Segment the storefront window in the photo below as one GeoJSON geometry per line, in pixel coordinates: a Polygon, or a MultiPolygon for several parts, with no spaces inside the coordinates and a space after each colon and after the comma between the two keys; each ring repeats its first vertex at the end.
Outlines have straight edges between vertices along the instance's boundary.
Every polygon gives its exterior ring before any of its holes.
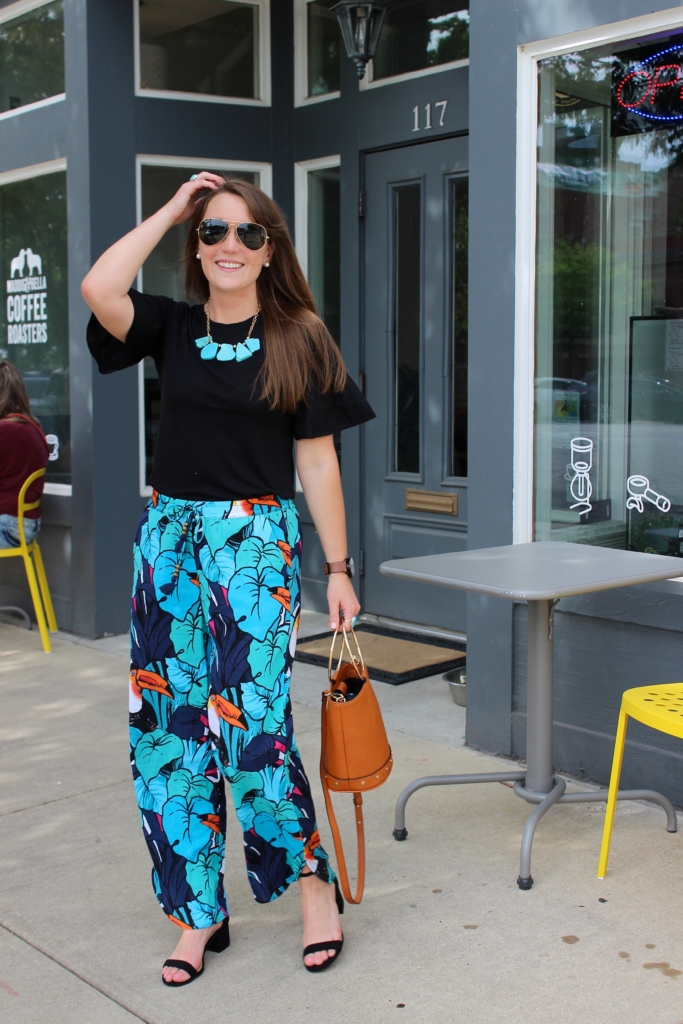
{"type": "Polygon", "coordinates": [[[330,9],[337,0],[309,0],[306,11],[307,23],[307,95],[311,97],[323,95],[338,91],[340,87],[340,29],[336,16],[330,9]]]}
{"type": "Polygon", "coordinates": [[[390,0],[373,64],[372,79],[376,80],[428,69],[467,58],[469,53],[469,8],[458,0],[390,0]]]}
{"type": "Polygon", "coordinates": [[[64,27],[63,0],[54,0],[17,17],[2,21],[3,13],[0,9],[0,112],[10,111],[64,93],[65,89],[64,66],[64,27]]]}
{"type": "Polygon", "coordinates": [[[71,479],[68,324],[66,184],[66,171],[0,185],[0,247],[6,298],[0,313],[0,355],[15,364],[23,376],[31,402],[32,411],[41,423],[50,445],[50,453],[46,481],[70,485],[71,479]]]}
{"type": "MultiPolygon", "coordinates": [[[[187,224],[172,227],[164,236],[145,262],[142,272],[142,288],[145,293],[165,295],[179,301],[187,300],[184,288],[183,249],[187,232],[187,224]]],[[[143,220],[150,216],[170,199],[196,168],[143,165],[141,169],[141,211],[143,220]]],[[[158,375],[153,360],[147,357],[143,364],[144,386],[144,451],[145,455],[144,478],[146,486],[150,483],[160,412],[160,391],[158,375]]],[[[237,176],[260,186],[260,176],[258,172],[239,171],[237,176]]],[[[218,174],[227,174],[227,170],[208,167],[203,168],[218,174]]]]}
{"type": "Polygon", "coordinates": [[[543,59],[539,66],[535,536],[683,556],[683,138],[683,36],[645,39],[543,59]]]}
{"type": "Polygon", "coordinates": [[[223,0],[147,0],[139,5],[140,89],[247,99],[260,99],[259,70],[259,5],[255,3],[240,3],[223,0]]]}

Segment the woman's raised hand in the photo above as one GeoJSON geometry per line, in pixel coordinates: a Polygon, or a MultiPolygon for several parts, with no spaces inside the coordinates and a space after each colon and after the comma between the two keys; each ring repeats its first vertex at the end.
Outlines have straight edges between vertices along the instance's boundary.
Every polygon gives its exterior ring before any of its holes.
{"type": "Polygon", "coordinates": [[[187,221],[193,216],[197,201],[203,197],[207,190],[212,191],[224,183],[224,178],[210,172],[202,171],[192,179],[184,183],[170,201],[164,206],[171,217],[173,224],[181,224],[187,221]]]}
{"type": "Polygon", "coordinates": [[[172,199],[159,210],[140,224],[103,253],[83,280],[81,288],[84,299],[103,327],[123,343],[133,320],[133,305],[128,293],[142,265],[169,228],[187,221],[192,217],[198,200],[208,192],[212,192],[223,183],[222,177],[208,172],[202,172],[183,184],[172,199]]]}

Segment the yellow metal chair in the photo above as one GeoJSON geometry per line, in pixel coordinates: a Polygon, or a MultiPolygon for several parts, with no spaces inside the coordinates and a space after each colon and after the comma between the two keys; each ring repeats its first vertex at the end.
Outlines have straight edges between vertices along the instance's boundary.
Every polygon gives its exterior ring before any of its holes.
{"type": "Polygon", "coordinates": [[[26,503],[26,495],[29,488],[37,479],[45,474],[46,469],[40,469],[29,476],[21,488],[18,499],[18,526],[20,541],[19,547],[8,549],[0,549],[0,558],[15,557],[22,557],[23,559],[44,651],[49,653],[52,649],[48,631],[57,632],[57,626],[41,553],[37,540],[27,544],[24,529],[24,513],[39,507],[40,501],[26,503]]]}
{"type": "Polygon", "coordinates": [[[632,718],[658,731],[683,739],[683,683],[669,683],[630,689],[623,693],[615,742],[614,754],[607,801],[606,814],[598,870],[598,878],[604,878],[607,871],[614,815],[622,765],[628,719],[632,718]]]}

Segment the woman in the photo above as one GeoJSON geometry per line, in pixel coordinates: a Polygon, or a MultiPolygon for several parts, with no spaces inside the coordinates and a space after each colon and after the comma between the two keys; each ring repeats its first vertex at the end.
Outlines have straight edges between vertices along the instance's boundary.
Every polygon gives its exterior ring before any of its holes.
{"type": "MultiPolygon", "coordinates": [[[[47,466],[49,449],[43,432],[37,420],[31,415],[29,399],[20,373],[12,363],[6,360],[0,360],[0,549],[18,547],[20,543],[19,526],[17,515],[19,493],[26,479],[36,471],[47,466]]],[[[24,533],[27,544],[36,539],[41,526],[40,507],[28,511],[24,517],[24,533]]],[[[39,500],[43,491],[44,477],[40,477],[29,489],[25,497],[28,504],[39,500]]]]}
{"type": "Polygon", "coordinates": [[[223,886],[225,807],[223,776],[228,780],[243,833],[248,876],[257,902],[271,902],[294,881],[299,881],[304,927],[304,963],[308,970],[324,970],[338,958],[343,940],[339,917],[344,905],[317,831],[311,793],[293,734],[289,686],[300,603],[301,536],[295,504],[293,443],[296,438],[296,468],[327,560],[330,626],[351,621],[360,609],[349,577],[343,499],[332,433],[370,419],[374,414],[346,373],[336,346],[318,316],[279,207],[253,184],[202,172],[183,185],[171,201],[105,252],[85,278],[81,291],[94,314],[88,330],[89,346],[102,372],[112,372],[153,356],[161,380],[161,411],[152,482],[155,491],[138,527],[135,548],[130,695],[133,772],[144,833],[154,862],[153,886],[165,913],[183,930],[172,958],[163,965],[165,984],[188,984],[203,970],[204,949],[219,951],[228,946],[228,909],[223,886]],[[141,266],[169,228],[189,220],[185,257],[187,291],[202,301],[193,306],[130,289],[141,266]]]}

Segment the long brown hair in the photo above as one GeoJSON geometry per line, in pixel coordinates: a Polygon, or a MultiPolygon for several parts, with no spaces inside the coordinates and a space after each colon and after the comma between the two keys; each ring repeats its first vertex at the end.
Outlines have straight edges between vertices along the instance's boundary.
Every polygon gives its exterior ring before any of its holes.
{"type": "Polygon", "coordinates": [[[31,413],[29,398],[23,380],[19,371],[9,360],[0,360],[0,419],[16,414],[26,416],[38,425],[39,421],[31,413]]]}
{"type": "Polygon", "coordinates": [[[197,228],[206,215],[207,206],[216,195],[230,193],[244,199],[253,220],[266,228],[273,251],[269,267],[262,270],[256,284],[267,342],[264,363],[260,376],[261,397],[284,412],[293,412],[311,387],[317,387],[321,392],[343,390],[346,380],[346,371],[338,348],[328,330],[317,314],[314,298],[302,271],[282,212],[277,204],[254,184],[238,178],[227,177],[224,183],[201,200],[190,223],[184,251],[186,292],[203,302],[209,299],[209,285],[197,258],[197,228]]]}

